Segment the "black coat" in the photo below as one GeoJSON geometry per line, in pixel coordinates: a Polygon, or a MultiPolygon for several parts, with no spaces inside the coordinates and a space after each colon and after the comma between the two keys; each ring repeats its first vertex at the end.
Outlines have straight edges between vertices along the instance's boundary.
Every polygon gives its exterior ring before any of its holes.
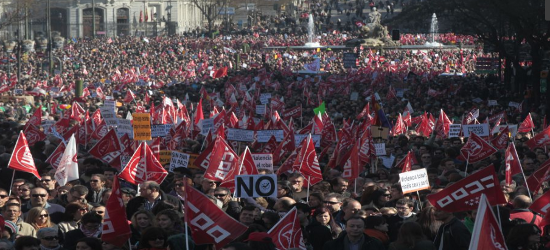
{"type": "MultiPolygon", "coordinates": [[[[76,249],[77,241],[81,239],[86,237],[86,236],[80,229],[76,229],[74,230],[68,231],[65,235],[65,240],[63,245],[63,249],[64,248],[68,250],[74,250],[76,249]]],[[[101,233],[98,237],[99,238],[101,237],[101,233]]]]}
{"type": "Polygon", "coordinates": [[[464,224],[456,218],[453,218],[449,223],[441,225],[439,229],[436,237],[434,243],[436,249],[451,250],[464,250],[468,249],[471,238],[471,234],[464,224]],[[443,247],[441,248],[439,247],[441,243],[443,237],[443,247]]]}
{"type": "MultiPolygon", "coordinates": [[[[385,250],[384,246],[383,245],[380,241],[365,234],[364,235],[364,242],[360,249],[358,250],[385,250]]],[[[347,238],[347,232],[343,231],[337,239],[328,242],[324,244],[323,249],[324,250],[347,250],[345,249],[344,248],[344,241],[346,236],[347,238]]]]}
{"type": "Polygon", "coordinates": [[[332,234],[331,230],[327,227],[322,225],[315,220],[314,221],[314,222],[306,227],[305,231],[308,236],[307,242],[311,244],[313,248],[313,250],[322,250],[325,243],[331,240],[332,240],[332,234]]]}
{"type": "MultiPolygon", "coordinates": [[[[144,208],[144,205],[146,201],[146,198],[139,196],[137,196],[129,201],[126,207],[127,216],[128,220],[130,220],[133,214],[139,210],[144,208]]],[[[159,205],[160,203],[164,202],[169,204],[175,207],[175,210],[181,212],[183,208],[182,204],[178,198],[160,191],[160,198],[161,196],[160,202],[155,203],[155,207],[159,205]]]]}

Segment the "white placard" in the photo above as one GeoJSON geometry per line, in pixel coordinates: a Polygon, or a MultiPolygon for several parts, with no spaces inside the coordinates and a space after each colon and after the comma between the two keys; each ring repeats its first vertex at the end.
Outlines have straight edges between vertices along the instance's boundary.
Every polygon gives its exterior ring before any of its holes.
{"type": "Polygon", "coordinates": [[[451,138],[455,137],[459,137],[461,129],[461,124],[450,124],[448,137],[451,138]]]}
{"type": "Polygon", "coordinates": [[[190,155],[185,153],[183,153],[176,151],[172,151],[171,156],[170,166],[169,171],[172,173],[175,168],[187,168],[189,163],[190,155]]]}
{"type": "Polygon", "coordinates": [[[116,102],[115,100],[111,100],[108,99],[104,100],[103,108],[107,108],[113,111],[114,112],[116,108],[116,102]]]}
{"type": "Polygon", "coordinates": [[[488,106],[498,106],[498,104],[497,100],[488,100],[488,106]]]}
{"type": "Polygon", "coordinates": [[[271,94],[272,93],[261,93],[260,96],[260,103],[262,104],[266,104],[268,103],[270,98],[272,97],[271,94]]]}
{"type": "Polygon", "coordinates": [[[508,105],[510,107],[518,108],[520,104],[519,103],[510,101],[508,105]]]}
{"type": "Polygon", "coordinates": [[[382,156],[378,157],[382,160],[382,164],[385,165],[383,166],[389,169],[392,167],[393,163],[395,160],[395,156],[391,155],[392,156],[382,156]]]}
{"type": "Polygon", "coordinates": [[[227,130],[227,140],[235,141],[239,141],[250,142],[254,141],[254,132],[253,130],[235,129],[230,128],[228,129],[227,130]]]}
{"type": "Polygon", "coordinates": [[[462,126],[463,130],[464,137],[469,137],[471,132],[472,132],[481,137],[485,136],[489,136],[489,125],[485,123],[483,124],[478,124],[464,125],[462,126]]]}
{"type": "Polygon", "coordinates": [[[151,137],[166,137],[170,130],[170,128],[173,126],[170,124],[155,124],[151,126],[151,137]]]}
{"type": "Polygon", "coordinates": [[[275,138],[277,142],[281,142],[284,138],[284,131],[282,130],[258,130],[257,132],[256,130],[257,140],[257,141],[261,143],[265,143],[268,142],[271,137],[271,136],[275,136],[275,138]]]}
{"type": "Polygon", "coordinates": [[[270,197],[277,197],[277,176],[274,174],[270,174],[268,175],[239,175],[235,176],[235,191],[236,197],[243,198],[270,197]]]}
{"type": "Polygon", "coordinates": [[[107,107],[103,106],[104,107],[100,107],[100,112],[102,117],[105,121],[106,125],[113,126],[117,126],[118,124],[118,119],[113,108],[108,106],[107,107]]]}
{"type": "Polygon", "coordinates": [[[260,105],[256,105],[256,110],[255,108],[256,114],[260,115],[264,115],[266,112],[266,105],[262,105],[264,104],[260,105]]]}
{"type": "Polygon", "coordinates": [[[116,128],[116,132],[118,137],[122,137],[124,134],[128,134],[129,138],[132,139],[134,134],[133,131],[133,127],[131,121],[132,120],[120,119],[119,118],[118,125],[116,128]]]}
{"type": "Polygon", "coordinates": [[[200,121],[201,129],[201,134],[203,135],[207,135],[210,130],[213,129],[214,125],[214,119],[204,119],[200,121]]]}
{"type": "Polygon", "coordinates": [[[428,176],[427,172],[425,168],[414,170],[399,174],[401,186],[402,188],[403,194],[419,191],[420,190],[429,189],[430,187],[428,176]]]}
{"type": "MultiPolygon", "coordinates": [[[[300,147],[301,142],[305,139],[306,139],[309,134],[295,134],[295,143],[296,147],[300,147]]],[[[311,135],[312,139],[314,143],[315,147],[320,147],[321,135],[311,135]]]]}
{"type": "Polygon", "coordinates": [[[518,125],[516,124],[509,124],[507,125],[500,125],[495,129],[492,130],[493,134],[495,134],[505,129],[506,126],[508,126],[508,128],[511,134],[512,139],[513,138],[516,136],[518,129],[518,125]]]}
{"type": "Polygon", "coordinates": [[[375,148],[375,152],[376,156],[381,156],[386,155],[386,150],[385,143],[374,143],[375,148]]]}
{"type": "Polygon", "coordinates": [[[270,153],[254,153],[253,152],[252,157],[256,166],[258,170],[263,169],[267,169],[271,171],[273,171],[273,155],[270,153]]]}

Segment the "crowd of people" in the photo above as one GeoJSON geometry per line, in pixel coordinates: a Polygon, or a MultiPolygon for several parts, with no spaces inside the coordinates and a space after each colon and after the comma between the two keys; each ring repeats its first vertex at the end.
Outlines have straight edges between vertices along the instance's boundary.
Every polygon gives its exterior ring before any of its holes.
{"type": "MultiPolygon", "coordinates": [[[[206,195],[228,215],[248,227],[248,231],[221,249],[275,249],[275,240],[267,233],[289,211],[296,208],[306,249],[468,249],[476,216],[476,210],[452,213],[438,209],[427,201],[426,195],[437,192],[492,164],[501,180],[505,179],[504,149],[483,160],[471,165],[460,157],[460,150],[468,140],[462,137],[447,138],[418,132],[415,128],[428,113],[436,117],[443,111],[458,125],[475,109],[477,121],[497,125],[493,117],[502,114],[499,124],[519,124],[530,114],[536,127],[533,132],[519,133],[513,138],[526,177],[531,175],[549,159],[545,148],[530,149],[524,142],[544,128],[544,106],[537,107],[529,91],[523,94],[510,91],[496,75],[475,74],[476,58],[494,56],[482,52],[474,37],[443,33],[440,38],[444,43],[474,45],[466,49],[384,50],[358,47],[341,50],[329,48],[298,50],[289,47],[307,42],[306,35],[278,34],[258,32],[248,35],[147,37],[121,37],[90,40],[76,38],[54,52],[58,62],[52,75],[44,64],[44,53],[28,52],[20,64],[20,80],[13,76],[18,70],[8,55],[0,79],[9,87],[0,98],[0,208],[4,222],[0,243],[1,250],[42,250],[186,249],[186,239],[191,249],[214,249],[212,244],[196,244],[187,236],[184,221],[185,188],[195,188],[206,195]],[[136,112],[152,112],[152,124],[177,123],[177,119],[155,118],[155,110],[163,110],[167,98],[180,111],[212,117],[222,110],[228,111],[226,127],[257,130],[278,129],[285,126],[296,133],[315,131],[307,126],[317,118],[312,110],[324,101],[326,114],[321,118],[326,127],[332,123],[340,141],[349,132],[351,139],[361,138],[374,120],[364,107],[369,103],[378,116],[379,102],[391,127],[406,110],[413,118],[405,133],[373,136],[375,141],[384,145],[386,153],[363,163],[358,177],[351,181],[343,177],[348,148],[338,147],[339,140],[323,138],[316,152],[324,179],[312,186],[302,173],[277,171],[291,152],[274,162],[272,170],[261,170],[260,174],[278,173],[277,197],[236,198],[231,190],[204,176],[206,169],[196,166],[174,169],[161,184],[149,180],[137,186],[122,181],[120,190],[132,233],[128,243],[122,246],[101,241],[102,225],[113,181],[121,170],[93,157],[88,151],[97,140],[93,139],[79,146],[78,159],[80,178],[60,186],[55,177],[56,170],[48,159],[62,141],[52,130],[50,121],[58,122],[71,113],[76,102],[91,115],[103,105],[106,98],[117,102],[117,116],[123,119],[136,112]],[[41,108],[45,138],[29,146],[40,177],[7,168],[19,134],[36,110],[41,108]],[[405,194],[398,179],[402,168],[396,167],[409,151],[419,160],[411,169],[425,168],[430,176],[430,189],[405,194]],[[260,95],[270,93],[265,114],[256,114],[255,105],[260,103],[260,95]],[[354,51],[358,57],[352,69],[344,67],[344,53],[354,51]],[[293,118],[283,116],[285,110],[302,107],[301,115],[293,118]],[[316,70],[301,74],[297,72],[313,66],[316,70]],[[80,79],[83,83],[83,96],[77,91],[80,79]],[[136,95],[126,102],[129,91],[136,95]]],[[[513,184],[501,186],[508,203],[499,205],[501,229],[509,249],[546,249],[547,236],[543,216],[528,210],[529,206],[548,188],[545,181],[540,189],[531,193],[525,188],[523,178],[514,178],[513,184]]],[[[202,154],[212,140],[203,134],[193,133],[193,126],[186,124],[185,142],[173,150],[191,154],[202,154]]],[[[334,32],[321,35],[318,42],[323,45],[341,45],[355,34],[334,32]]],[[[403,44],[424,43],[425,35],[404,34],[401,39],[403,44]]],[[[274,153],[265,142],[248,144],[253,152],[274,153]]],[[[73,117],[69,125],[79,124],[73,117]]]]}

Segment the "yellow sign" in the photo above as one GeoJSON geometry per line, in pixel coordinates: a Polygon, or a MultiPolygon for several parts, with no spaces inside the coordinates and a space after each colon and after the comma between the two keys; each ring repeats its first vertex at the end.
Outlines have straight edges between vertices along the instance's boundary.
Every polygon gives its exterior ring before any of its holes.
{"type": "Polygon", "coordinates": [[[188,168],[201,169],[203,169],[194,165],[194,161],[197,159],[198,155],[199,154],[189,154],[190,156],[188,166],[188,168]]]}
{"type": "Polygon", "coordinates": [[[152,139],[151,134],[151,123],[150,114],[148,113],[136,113],[132,114],[133,118],[134,140],[150,140],[152,139]]]}
{"type": "Polygon", "coordinates": [[[160,150],[159,155],[159,161],[163,166],[167,164],[170,164],[171,158],[171,152],[173,151],[167,150],[160,150]]]}

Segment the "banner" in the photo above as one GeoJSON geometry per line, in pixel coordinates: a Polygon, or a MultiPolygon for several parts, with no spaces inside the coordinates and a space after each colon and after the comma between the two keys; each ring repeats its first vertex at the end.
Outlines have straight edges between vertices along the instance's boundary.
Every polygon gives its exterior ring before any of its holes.
{"type": "Polygon", "coordinates": [[[302,107],[300,106],[295,107],[290,109],[285,109],[284,113],[283,111],[282,113],[282,117],[286,120],[292,118],[298,118],[302,116],[302,107]]]}
{"type": "Polygon", "coordinates": [[[253,142],[254,140],[254,132],[253,130],[235,129],[230,128],[228,129],[227,130],[227,140],[234,141],[253,142]]]}
{"type": "Polygon", "coordinates": [[[274,174],[270,174],[268,175],[237,175],[235,179],[235,192],[236,197],[243,198],[270,197],[277,198],[277,176],[274,174]]]}
{"type": "Polygon", "coordinates": [[[259,130],[257,131],[256,132],[257,138],[257,142],[264,143],[268,142],[270,140],[271,136],[274,136],[277,142],[281,142],[284,138],[284,130],[259,130]]]}
{"type": "Polygon", "coordinates": [[[482,123],[484,124],[478,124],[464,125],[462,126],[464,134],[464,137],[469,137],[472,132],[481,137],[488,136],[489,136],[489,125],[486,123],[482,123]]]}
{"type": "Polygon", "coordinates": [[[151,134],[151,118],[149,113],[133,113],[132,115],[133,119],[134,139],[134,140],[138,141],[139,140],[150,140],[152,139],[151,134]]]}

